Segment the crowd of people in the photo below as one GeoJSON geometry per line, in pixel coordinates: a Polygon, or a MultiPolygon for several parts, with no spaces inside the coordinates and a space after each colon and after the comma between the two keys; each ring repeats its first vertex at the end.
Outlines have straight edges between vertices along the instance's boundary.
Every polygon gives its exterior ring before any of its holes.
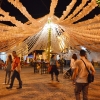
{"type": "MultiPolygon", "coordinates": [[[[71,72],[71,77],[73,85],[75,85],[75,94],[76,100],[81,100],[81,99],[80,95],[82,91],[83,95],[83,100],[88,100],[88,92],[89,84],[87,79],[88,77],[89,71],[88,73],[87,68],[93,75],[95,74],[95,70],[92,64],[87,58],[86,51],[84,50],[80,50],[80,59],[77,59],[77,55],[75,54],[73,54],[71,60],[70,64],[70,68],[72,73],[71,72]]],[[[58,79],[59,71],[57,69],[57,64],[56,64],[57,62],[54,55],[52,55],[51,58],[50,62],[50,66],[52,66],[51,69],[51,73],[50,71],[51,77],[52,82],[54,79],[53,74],[55,74],[56,81],[60,82],[59,81],[58,79]]]]}
{"type": "MultiPolygon", "coordinates": [[[[80,94],[82,91],[83,95],[83,100],[88,100],[88,92],[89,84],[87,80],[88,74],[89,74],[87,70],[88,67],[88,69],[93,75],[95,74],[95,70],[92,64],[87,58],[86,51],[84,50],[80,50],[80,59],[78,59],[76,54],[73,54],[71,60],[70,64],[70,68],[72,73],[71,74],[71,79],[74,86],[75,84],[75,94],[76,100],[81,100],[80,94]]],[[[13,51],[12,53],[12,57],[9,53],[7,60],[6,61],[5,67],[6,66],[5,82],[5,84],[9,84],[9,87],[5,87],[8,89],[11,89],[13,86],[15,78],[17,78],[17,79],[19,83],[19,87],[16,89],[21,89],[22,87],[22,81],[20,75],[21,68],[20,64],[20,60],[16,53],[16,51],[13,51]],[[12,58],[13,55],[13,60],[12,58]],[[11,73],[12,71],[12,75],[11,73]]],[[[57,64],[59,63],[57,59],[56,60],[56,55],[52,55],[50,61],[49,65],[51,66],[50,72],[49,72],[51,76],[51,81],[54,81],[54,79],[58,82],[60,82],[59,78],[58,75],[59,77],[59,72],[57,64]],[[54,76],[55,73],[55,78],[54,76]]]]}
{"type": "Polygon", "coordinates": [[[19,83],[19,87],[17,87],[17,89],[21,89],[22,87],[22,81],[20,75],[21,68],[20,63],[20,59],[17,55],[16,51],[13,51],[11,56],[11,54],[9,54],[6,61],[3,66],[4,69],[6,73],[5,74],[5,80],[4,84],[6,84],[10,86],[5,88],[7,89],[11,89],[13,86],[13,84],[16,77],[19,83]],[[13,60],[12,58],[13,55],[13,60]]]}

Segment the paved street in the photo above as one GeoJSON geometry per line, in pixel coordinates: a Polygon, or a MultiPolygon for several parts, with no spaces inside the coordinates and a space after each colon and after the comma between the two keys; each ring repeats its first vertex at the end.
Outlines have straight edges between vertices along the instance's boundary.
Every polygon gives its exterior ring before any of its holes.
{"type": "MultiPolygon", "coordinates": [[[[63,79],[63,74],[60,74],[59,77],[60,82],[56,82],[56,81],[51,82],[50,77],[50,75],[48,74],[34,74],[33,72],[33,68],[31,67],[27,68],[22,68],[21,76],[22,78],[23,84],[23,88],[19,90],[16,89],[17,86],[18,88],[18,84],[17,80],[15,80],[14,87],[10,90],[8,90],[6,89],[7,85],[2,84],[4,81],[5,72],[4,70],[0,70],[0,100],[75,100],[74,91],[74,85],[72,85],[72,83],[70,79],[63,79]]],[[[97,71],[95,76],[95,80],[91,85],[90,83],[89,94],[89,100],[100,100],[100,69],[96,69],[97,71]]]]}

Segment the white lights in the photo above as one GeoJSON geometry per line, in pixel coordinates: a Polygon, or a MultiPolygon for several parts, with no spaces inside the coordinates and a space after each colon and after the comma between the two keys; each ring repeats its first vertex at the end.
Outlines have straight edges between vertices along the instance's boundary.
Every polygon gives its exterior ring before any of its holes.
{"type": "Polygon", "coordinates": [[[87,21],[77,22],[76,24],[72,24],[75,22],[79,20],[90,13],[94,8],[98,6],[95,0],[91,0],[88,4],[88,0],[82,0],[81,4],[75,8],[75,9],[72,14],[69,14],[73,8],[77,1],[78,0],[72,0],[68,6],[66,6],[66,10],[65,10],[60,18],[58,18],[54,15],[56,6],[57,6],[58,0],[51,0],[50,11],[50,13],[41,18],[37,19],[35,19],[29,14],[27,10],[20,1],[21,0],[9,0],[7,1],[14,5],[14,7],[20,11],[29,21],[25,23],[23,23],[20,21],[16,20],[16,18],[9,15],[9,12],[5,12],[4,10],[0,8],[0,14],[4,17],[0,16],[0,21],[9,21],[15,25],[16,26],[12,27],[5,25],[1,25],[0,23],[0,51],[7,51],[10,49],[15,48],[14,45],[18,51],[21,51],[24,46],[27,47],[28,45],[29,51],[28,53],[36,49],[42,49],[47,48],[48,42],[47,44],[48,38],[48,34],[49,28],[51,31],[51,47],[53,51],[58,52],[69,46],[70,46],[76,49],[79,49],[79,46],[76,45],[81,45],[85,47],[94,51],[100,51],[100,15],[96,15],[94,18],[86,20],[87,21]],[[64,31],[65,31],[62,35],[62,28],[64,25],[64,31]],[[18,45],[20,42],[23,46],[18,46],[18,45]],[[24,42],[26,44],[23,44],[23,40],[24,42]],[[2,31],[5,30],[7,31],[2,31]],[[91,45],[86,45],[89,44],[91,45]],[[59,22],[59,26],[58,24],[59,22]]]}
{"type": "Polygon", "coordinates": [[[81,49],[82,49],[86,51],[86,48],[82,46],[81,45],[81,49]]]}

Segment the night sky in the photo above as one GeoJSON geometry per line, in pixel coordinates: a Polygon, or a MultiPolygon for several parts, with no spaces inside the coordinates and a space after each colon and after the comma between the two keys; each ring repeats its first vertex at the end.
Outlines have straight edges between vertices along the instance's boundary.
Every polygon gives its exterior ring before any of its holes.
{"type": "MultiPolygon", "coordinates": [[[[36,19],[42,17],[47,14],[49,13],[50,6],[51,0],[20,0],[24,6],[25,6],[27,10],[32,16],[32,17],[36,19]]],[[[23,15],[21,12],[8,2],[6,1],[8,0],[3,0],[2,5],[1,3],[1,8],[7,12],[11,12],[10,13],[11,16],[15,16],[17,20],[18,20],[24,23],[27,21],[28,21],[26,17],[24,16],[23,15]]],[[[57,17],[61,17],[61,16],[63,12],[66,8],[67,4],[68,6],[71,1],[72,0],[58,0],[58,4],[55,10],[55,14],[57,17]]],[[[80,20],[78,21],[83,21],[94,17],[96,15],[100,14],[100,8],[98,7],[96,7],[92,12],[80,20]]],[[[70,14],[74,11],[74,10],[81,2],[81,0],[76,0],[78,1],[75,5],[70,14]]],[[[10,25],[12,24],[9,22],[2,22],[10,25]]],[[[88,3],[91,1],[92,0],[89,0],[88,3]]]]}

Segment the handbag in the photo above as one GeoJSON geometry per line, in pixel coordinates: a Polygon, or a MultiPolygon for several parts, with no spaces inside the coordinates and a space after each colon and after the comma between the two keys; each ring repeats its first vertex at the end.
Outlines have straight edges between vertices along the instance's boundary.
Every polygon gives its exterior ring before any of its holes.
{"type": "Polygon", "coordinates": [[[48,70],[49,74],[51,71],[52,67],[53,66],[49,65],[48,70]]]}
{"type": "Polygon", "coordinates": [[[85,65],[86,68],[88,72],[88,78],[87,76],[88,83],[90,83],[94,81],[94,75],[90,72],[85,63],[82,59],[81,59],[85,65]]]}

